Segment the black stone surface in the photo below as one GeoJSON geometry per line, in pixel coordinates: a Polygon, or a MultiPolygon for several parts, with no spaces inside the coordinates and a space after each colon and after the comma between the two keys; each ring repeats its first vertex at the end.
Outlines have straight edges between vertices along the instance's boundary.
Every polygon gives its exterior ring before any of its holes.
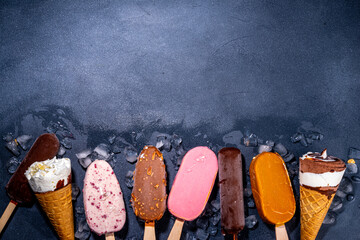
{"type": "MultiPolygon", "coordinates": [[[[308,151],[320,151],[326,147],[331,154],[346,160],[348,147],[360,147],[359,135],[360,103],[358,96],[360,89],[360,1],[181,1],[154,1],[0,1],[0,97],[1,136],[7,133],[39,135],[44,132],[50,120],[61,119],[75,135],[72,148],[65,156],[72,158],[74,180],[81,188],[85,172],[78,163],[74,154],[88,147],[95,147],[113,133],[130,138],[131,131],[146,132],[148,138],[154,131],[178,134],[183,137],[186,149],[199,145],[223,146],[222,136],[230,131],[249,129],[263,139],[270,139],[282,143],[298,157],[308,151]],[[324,134],[324,140],[315,142],[309,147],[291,143],[290,136],[305,122],[310,122],[324,134]],[[63,109],[66,115],[62,116],[56,109],[63,109]]],[[[2,235],[1,239],[56,239],[56,235],[37,204],[30,208],[18,208],[2,235]]],[[[317,239],[358,239],[359,203],[357,196],[360,184],[354,183],[355,201],[345,202],[335,224],[322,226],[317,239]]],[[[129,204],[131,190],[122,184],[128,213],[128,222],[124,230],[117,234],[118,238],[142,237],[143,224],[136,221],[129,204]]],[[[10,177],[5,166],[11,154],[2,146],[0,152],[0,212],[9,203],[4,187],[10,177]]],[[[259,218],[259,226],[253,230],[245,230],[239,238],[245,239],[275,239],[273,228],[264,224],[259,218]]],[[[156,224],[158,239],[166,239],[171,228],[169,212],[156,224]]],[[[126,172],[135,167],[121,158],[115,168],[119,181],[124,182],[126,172]]],[[[298,214],[287,226],[290,239],[299,239],[298,214]]],[[[240,146],[248,167],[255,153],[254,149],[240,146]]],[[[166,159],[170,184],[176,174],[170,159],[166,159]]],[[[82,195],[73,205],[81,206],[82,195]]],[[[248,209],[247,214],[257,214],[255,209],[248,209]]],[[[92,234],[91,239],[104,239],[92,234]]],[[[213,239],[222,239],[219,233],[213,239]]],[[[294,182],[295,194],[299,194],[294,182]]]]}

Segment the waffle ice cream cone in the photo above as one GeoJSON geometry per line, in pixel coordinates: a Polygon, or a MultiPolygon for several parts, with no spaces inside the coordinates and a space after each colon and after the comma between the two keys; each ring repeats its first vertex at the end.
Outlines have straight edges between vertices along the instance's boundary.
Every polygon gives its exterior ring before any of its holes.
{"type": "Polygon", "coordinates": [[[37,193],[35,194],[42,208],[48,217],[52,225],[56,231],[60,239],[74,239],[74,223],[73,218],[72,195],[72,191],[71,184],[64,187],[57,190],[43,193],[37,193]]]}
{"type": "Polygon", "coordinates": [[[307,188],[300,185],[300,198],[301,218],[300,222],[301,224],[301,240],[313,240],[315,239],[325,217],[335,195],[335,193],[329,196],[323,194],[316,190],[307,188]]]}
{"type": "Polygon", "coordinates": [[[337,190],[346,168],[345,164],[341,159],[331,156],[327,156],[326,148],[321,154],[309,152],[300,158],[300,171],[299,175],[300,181],[300,200],[301,218],[300,222],[301,226],[301,240],[315,240],[319,231],[337,190]]]}

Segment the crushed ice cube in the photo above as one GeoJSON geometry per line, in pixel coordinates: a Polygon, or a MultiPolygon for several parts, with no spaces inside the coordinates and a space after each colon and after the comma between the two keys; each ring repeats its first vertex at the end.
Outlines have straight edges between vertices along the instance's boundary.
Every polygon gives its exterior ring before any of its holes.
{"type": "Polygon", "coordinates": [[[324,135],[319,132],[315,131],[310,131],[305,134],[307,136],[305,137],[313,140],[317,140],[321,141],[323,139],[324,135]]]}
{"type": "Polygon", "coordinates": [[[28,135],[22,135],[18,137],[17,136],[16,141],[20,146],[23,150],[27,150],[29,148],[29,144],[32,138],[32,136],[28,135]]]}
{"type": "Polygon", "coordinates": [[[57,131],[57,134],[64,138],[66,137],[67,138],[75,139],[74,135],[70,131],[66,129],[62,129],[61,131],[57,131]]]}
{"type": "Polygon", "coordinates": [[[170,141],[171,139],[166,135],[159,135],[157,138],[156,146],[160,151],[164,150],[168,152],[172,151],[171,150],[171,141],[170,141]]]}
{"type": "Polygon", "coordinates": [[[116,161],[112,155],[111,157],[110,157],[107,159],[106,160],[113,169],[115,168],[115,163],[116,161]]]}
{"type": "Polygon", "coordinates": [[[251,133],[249,136],[245,136],[241,139],[241,143],[247,147],[256,147],[258,144],[258,138],[255,134],[251,133]]]}
{"type": "Polygon", "coordinates": [[[245,224],[248,229],[252,229],[253,228],[257,225],[258,221],[255,215],[251,215],[245,218],[245,224]]]}
{"type": "Polygon", "coordinates": [[[288,152],[285,146],[281,143],[277,143],[274,147],[273,150],[279,154],[279,155],[283,157],[284,156],[288,153],[288,152]]]}
{"type": "Polygon", "coordinates": [[[133,188],[134,181],[133,178],[133,171],[128,171],[125,177],[125,185],[129,188],[133,188]]]}
{"type": "Polygon", "coordinates": [[[347,194],[351,193],[352,191],[353,193],[353,187],[352,183],[350,179],[346,177],[344,177],[341,181],[339,185],[338,192],[339,190],[347,194]]]}
{"type": "Polygon", "coordinates": [[[271,140],[268,140],[264,143],[269,146],[274,147],[275,143],[275,142],[271,140]]]}
{"type": "Polygon", "coordinates": [[[250,208],[255,208],[255,203],[253,199],[254,198],[248,198],[247,201],[247,206],[250,208]]]}
{"type": "Polygon", "coordinates": [[[288,153],[284,156],[283,157],[284,162],[289,162],[294,159],[294,154],[289,152],[290,153],[288,153]]]}
{"type": "Polygon", "coordinates": [[[218,212],[220,209],[220,202],[216,200],[212,200],[210,204],[211,204],[212,210],[214,212],[218,212]]]}
{"type": "Polygon", "coordinates": [[[264,145],[262,144],[258,146],[258,152],[259,154],[263,152],[270,152],[272,151],[272,147],[268,145],[264,145]]]}
{"type": "Polygon", "coordinates": [[[244,196],[247,197],[251,197],[252,195],[252,189],[250,188],[245,188],[244,191],[244,196]]]}
{"type": "Polygon", "coordinates": [[[99,159],[104,160],[108,159],[110,156],[110,149],[109,145],[105,144],[106,143],[102,143],[98,145],[93,151],[96,153],[97,153],[99,159]]]}
{"type": "Polygon", "coordinates": [[[18,166],[20,165],[20,161],[15,157],[11,157],[7,163],[7,169],[10,174],[16,173],[14,172],[16,171],[18,166]]]}
{"type": "Polygon", "coordinates": [[[7,142],[9,142],[13,140],[13,134],[11,133],[7,133],[7,134],[3,136],[3,140],[7,142]]]}
{"type": "Polygon", "coordinates": [[[211,225],[208,227],[208,231],[211,236],[216,236],[217,232],[218,231],[217,226],[211,225]]]}
{"type": "Polygon", "coordinates": [[[330,210],[335,211],[339,210],[341,209],[343,205],[342,200],[340,197],[335,195],[333,200],[329,208],[330,210]]]}
{"type": "Polygon", "coordinates": [[[18,156],[20,155],[20,152],[16,143],[13,139],[12,141],[6,143],[5,146],[13,155],[18,156]]]}
{"type": "Polygon", "coordinates": [[[209,224],[209,221],[207,217],[201,217],[196,220],[196,224],[198,228],[202,228],[202,229],[206,230],[209,224]]]}
{"type": "Polygon", "coordinates": [[[185,240],[197,240],[196,236],[191,232],[187,231],[189,232],[186,233],[185,240]]]}
{"type": "Polygon", "coordinates": [[[72,143],[70,139],[70,138],[65,137],[62,141],[61,139],[61,145],[67,149],[71,149],[72,147],[72,143]]]}
{"type": "Polygon", "coordinates": [[[346,173],[351,174],[356,174],[358,172],[358,168],[356,163],[347,163],[346,166],[346,173]]]}
{"type": "Polygon", "coordinates": [[[80,152],[75,154],[78,159],[82,159],[88,157],[92,152],[92,150],[91,149],[88,149],[84,150],[80,152]]]}
{"type": "Polygon", "coordinates": [[[112,151],[114,154],[118,154],[122,152],[122,147],[121,146],[117,144],[113,144],[112,147],[112,151]]]}
{"type": "Polygon", "coordinates": [[[83,207],[79,206],[77,207],[75,207],[75,215],[77,218],[81,218],[81,217],[85,216],[85,212],[83,207]]]}
{"type": "Polygon", "coordinates": [[[77,198],[80,192],[80,188],[74,183],[72,183],[72,199],[74,202],[77,198]]]}
{"type": "Polygon", "coordinates": [[[213,215],[209,220],[212,225],[217,225],[219,222],[221,218],[221,216],[219,212],[214,213],[213,215]]]}
{"type": "Polygon", "coordinates": [[[323,224],[331,224],[335,223],[336,219],[336,214],[331,211],[328,211],[323,221],[323,224]]]}
{"type": "Polygon", "coordinates": [[[306,148],[308,145],[308,141],[304,138],[300,140],[301,145],[305,146],[306,148]]]}
{"type": "Polygon", "coordinates": [[[298,133],[296,133],[292,136],[291,137],[291,141],[294,143],[301,141],[304,137],[304,134],[302,133],[296,132],[298,133]]]}
{"type": "Polygon", "coordinates": [[[182,138],[175,134],[173,134],[171,138],[171,143],[173,148],[176,149],[180,147],[182,143],[182,138]]]}
{"type": "Polygon", "coordinates": [[[75,233],[75,238],[81,240],[87,240],[90,236],[91,234],[90,229],[85,219],[83,218],[82,217],[78,223],[78,228],[76,232],[75,233]]]}
{"type": "Polygon", "coordinates": [[[222,140],[223,140],[224,143],[227,144],[239,145],[243,136],[244,136],[242,132],[238,130],[234,131],[233,131],[224,135],[222,140]]]}
{"type": "Polygon", "coordinates": [[[356,197],[352,194],[348,194],[346,198],[348,202],[349,201],[350,202],[354,200],[355,198],[356,197]]]}
{"type": "Polygon", "coordinates": [[[82,158],[78,160],[80,165],[85,169],[92,163],[92,159],[89,157],[85,157],[87,158],[82,158]]]}
{"type": "Polygon", "coordinates": [[[209,235],[209,233],[203,229],[201,228],[199,228],[197,229],[195,235],[196,233],[196,238],[200,240],[204,240],[208,239],[209,235]]]}
{"type": "Polygon", "coordinates": [[[111,145],[115,142],[116,136],[117,135],[112,134],[114,135],[110,135],[108,138],[108,140],[111,145]]]}
{"type": "Polygon", "coordinates": [[[352,147],[350,147],[348,151],[348,159],[356,159],[360,160],[360,150],[352,147]]]}
{"type": "Polygon", "coordinates": [[[351,178],[354,182],[359,183],[360,183],[360,177],[358,176],[352,176],[351,178]]]}
{"type": "Polygon", "coordinates": [[[134,148],[130,147],[125,147],[124,151],[126,159],[129,163],[135,163],[137,160],[138,155],[136,150],[134,148]]]}
{"type": "Polygon", "coordinates": [[[66,152],[66,149],[62,146],[61,145],[57,154],[58,157],[62,157],[66,152]]]}

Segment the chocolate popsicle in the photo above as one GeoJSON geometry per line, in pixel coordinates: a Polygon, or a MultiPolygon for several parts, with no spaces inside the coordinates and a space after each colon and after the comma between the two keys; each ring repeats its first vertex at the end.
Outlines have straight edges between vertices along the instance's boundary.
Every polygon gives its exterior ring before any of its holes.
{"type": "Polygon", "coordinates": [[[6,186],[6,190],[11,200],[9,204],[3,214],[0,220],[0,234],[3,229],[11,215],[17,204],[22,204],[27,205],[33,203],[34,197],[25,175],[25,171],[35,162],[43,161],[54,158],[58,152],[60,144],[55,134],[44,134],[39,136],[15,172],[10,179],[6,186]]]}
{"type": "Polygon", "coordinates": [[[221,228],[223,234],[232,234],[235,240],[239,232],[244,228],[245,224],[244,210],[243,189],[242,160],[241,153],[239,149],[230,147],[232,148],[223,148],[218,152],[219,174],[220,197],[221,209],[221,228]]]}
{"type": "Polygon", "coordinates": [[[155,220],[161,219],[166,209],[166,200],[167,196],[166,191],[166,172],[162,154],[155,146],[145,146],[139,155],[134,174],[134,184],[131,199],[132,204],[135,215],[145,221],[145,228],[144,239],[155,239],[155,228],[154,230],[155,220]]]}

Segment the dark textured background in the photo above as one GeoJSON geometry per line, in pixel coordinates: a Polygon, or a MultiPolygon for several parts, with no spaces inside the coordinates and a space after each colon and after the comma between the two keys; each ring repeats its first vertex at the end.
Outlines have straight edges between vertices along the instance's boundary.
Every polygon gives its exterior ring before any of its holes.
{"type": "MultiPolygon", "coordinates": [[[[81,186],[84,173],[73,154],[88,146],[94,147],[106,137],[99,132],[124,133],[144,129],[178,133],[184,137],[184,144],[191,147],[201,144],[191,139],[198,132],[206,133],[212,141],[221,143],[222,136],[230,131],[247,127],[263,138],[278,139],[298,156],[307,151],[320,151],[326,146],[330,153],[346,160],[347,151],[350,146],[360,147],[359,109],[360,75],[360,1],[194,1],[154,1],[0,1],[0,79],[1,99],[0,112],[1,120],[0,133],[15,132],[38,135],[45,131],[26,115],[43,106],[50,106],[67,109],[69,117],[81,130],[69,155],[72,159],[76,182],[81,186]],[[325,134],[324,140],[305,149],[290,143],[289,138],[304,121],[311,122],[325,134]]],[[[31,208],[19,208],[3,234],[2,239],[55,239],[47,223],[36,206],[31,208]]],[[[360,239],[358,232],[359,200],[346,206],[334,225],[322,228],[318,239],[360,239]]],[[[0,148],[1,212],[8,202],[4,187],[10,176],[3,167],[10,155],[5,148],[0,148]]],[[[246,238],[255,239],[266,239],[274,237],[273,230],[262,224],[261,219],[258,229],[248,232],[246,238]]],[[[141,236],[142,225],[136,222],[129,208],[130,228],[118,237],[141,236]]],[[[166,239],[170,227],[165,219],[158,234],[159,239],[166,239]]],[[[119,167],[118,177],[121,182],[131,164],[126,163],[119,167]]],[[[245,147],[241,148],[248,163],[255,154],[245,147]]],[[[292,239],[298,239],[298,228],[294,228],[290,233],[292,239]]],[[[175,175],[168,166],[170,180],[175,175]]],[[[131,193],[123,188],[125,197],[131,193]]]]}

